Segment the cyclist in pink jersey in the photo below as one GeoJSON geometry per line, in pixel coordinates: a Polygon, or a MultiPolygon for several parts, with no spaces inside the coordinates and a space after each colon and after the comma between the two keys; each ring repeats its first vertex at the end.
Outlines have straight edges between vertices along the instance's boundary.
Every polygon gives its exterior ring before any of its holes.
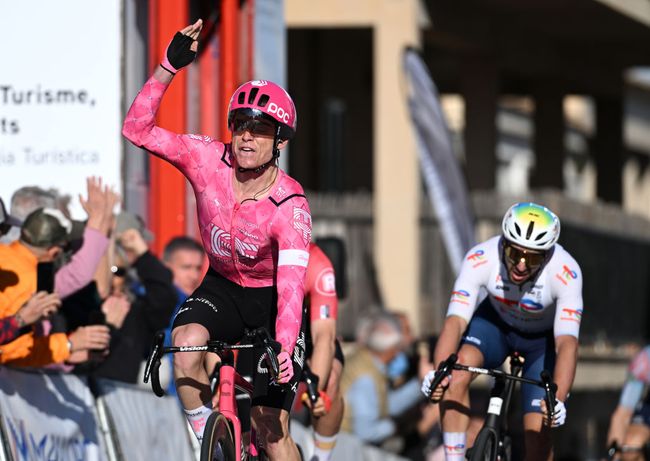
{"type": "Polygon", "coordinates": [[[338,309],[338,302],[334,269],[327,255],[314,243],[310,243],[310,256],[305,283],[305,292],[308,299],[307,308],[309,322],[307,326],[307,357],[311,370],[319,379],[318,389],[320,396],[313,406],[305,393],[301,396],[304,403],[310,408],[314,430],[314,454],[310,461],[328,461],[336,442],[336,438],[341,426],[344,408],[343,399],[340,393],[340,382],[344,364],[344,355],[340,344],[336,336],[336,325],[338,309]]]}
{"type": "MultiPolygon", "coordinates": [[[[551,372],[557,385],[557,404],[553,410],[551,428],[564,424],[567,413],[565,403],[574,379],[577,361],[579,331],[583,309],[581,270],[574,258],[557,243],[560,233],[560,222],[557,216],[547,208],[533,203],[516,203],[506,213],[502,222],[502,233],[477,245],[467,253],[452,292],[445,322],[435,348],[434,362],[439,363],[458,350],[458,362],[471,366],[491,368],[500,366],[511,352],[517,351],[524,359],[523,376],[538,379],[543,368],[551,372]],[[482,301],[479,294],[483,288],[487,295],[482,301]]],[[[450,378],[445,378],[431,396],[435,402],[442,398],[441,407],[444,446],[447,461],[465,459],[466,432],[469,424],[469,399],[468,388],[473,375],[465,372],[453,372],[450,378]]],[[[553,455],[550,428],[544,424],[546,411],[541,388],[523,383],[521,390],[526,452],[526,460],[551,460],[553,455]]],[[[422,385],[422,392],[429,397],[435,370],[427,374],[422,385]]]]}
{"type": "MultiPolygon", "coordinates": [[[[297,119],[293,101],[281,87],[269,81],[251,81],[240,86],[232,96],[228,112],[228,125],[233,137],[229,145],[206,136],[174,133],[155,125],[155,116],[165,92],[176,72],[194,60],[203,21],[199,20],[176,34],[167,49],[163,61],[143,87],[130,108],[123,125],[123,135],[136,145],[169,162],[182,172],[192,186],[196,197],[200,233],[211,266],[199,288],[181,306],[174,320],[172,341],[175,346],[199,345],[211,339],[238,342],[246,329],[267,326],[283,347],[279,355],[281,375],[278,381],[253,398],[251,415],[256,424],[257,433],[271,460],[299,460],[299,452],[288,434],[289,412],[304,359],[304,336],[302,316],[303,286],[309,256],[308,247],[311,236],[311,219],[308,204],[301,185],[277,167],[277,158],[295,132],[297,119]]],[[[212,410],[211,395],[204,353],[175,354],[174,369],[179,397],[198,439],[202,438],[204,424],[212,410]]]]}

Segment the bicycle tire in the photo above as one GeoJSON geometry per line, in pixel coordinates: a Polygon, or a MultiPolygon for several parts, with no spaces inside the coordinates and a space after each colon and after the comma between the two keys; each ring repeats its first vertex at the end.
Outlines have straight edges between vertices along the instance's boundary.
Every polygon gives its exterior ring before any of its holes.
{"type": "Polygon", "coordinates": [[[496,434],[492,431],[484,428],[480,431],[470,452],[469,461],[497,461],[497,456],[498,444],[496,434]]]}
{"type": "Polygon", "coordinates": [[[235,446],[233,437],[229,422],[225,416],[218,412],[213,412],[209,417],[205,426],[204,435],[201,447],[200,461],[240,461],[235,459],[235,446]]]}

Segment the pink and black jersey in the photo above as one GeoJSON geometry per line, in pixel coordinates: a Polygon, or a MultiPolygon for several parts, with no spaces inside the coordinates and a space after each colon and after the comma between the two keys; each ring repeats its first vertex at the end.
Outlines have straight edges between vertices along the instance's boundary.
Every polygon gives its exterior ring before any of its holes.
{"type": "Polygon", "coordinates": [[[123,126],[123,135],[134,144],[144,148],[178,168],[190,182],[196,198],[200,234],[212,268],[222,276],[243,287],[267,287],[276,285],[278,294],[278,314],[276,322],[276,338],[288,352],[293,350],[300,329],[304,279],[309,258],[308,246],[311,238],[311,217],[308,204],[301,185],[281,170],[269,196],[258,201],[250,200],[238,203],[233,192],[233,158],[229,145],[206,136],[173,133],[155,125],[155,119],[162,97],[168,86],[152,77],[147,81],[130,108],[123,126]]]}

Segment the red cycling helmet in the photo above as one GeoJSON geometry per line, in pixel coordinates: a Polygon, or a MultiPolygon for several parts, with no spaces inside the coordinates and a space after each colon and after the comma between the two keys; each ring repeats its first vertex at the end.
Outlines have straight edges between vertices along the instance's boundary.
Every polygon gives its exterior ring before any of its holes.
{"type": "Polygon", "coordinates": [[[295,106],[289,94],[281,87],[273,82],[262,80],[254,80],[245,83],[235,90],[230,100],[228,110],[228,125],[230,129],[235,112],[242,111],[246,112],[253,116],[261,116],[279,124],[280,129],[278,135],[281,139],[290,139],[294,136],[297,125],[297,116],[295,106]]]}

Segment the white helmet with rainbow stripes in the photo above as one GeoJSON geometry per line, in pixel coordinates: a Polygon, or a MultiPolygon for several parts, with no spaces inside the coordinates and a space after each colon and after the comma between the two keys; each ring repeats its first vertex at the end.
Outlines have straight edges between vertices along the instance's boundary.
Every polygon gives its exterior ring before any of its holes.
{"type": "Polygon", "coordinates": [[[530,202],[525,203],[517,203],[511,206],[504,216],[502,223],[502,229],[504,237],[511,242],[528,249],[547,251],[558,241],[560,234],[560,222],[558,217],[546,207],[530,202]]]}

